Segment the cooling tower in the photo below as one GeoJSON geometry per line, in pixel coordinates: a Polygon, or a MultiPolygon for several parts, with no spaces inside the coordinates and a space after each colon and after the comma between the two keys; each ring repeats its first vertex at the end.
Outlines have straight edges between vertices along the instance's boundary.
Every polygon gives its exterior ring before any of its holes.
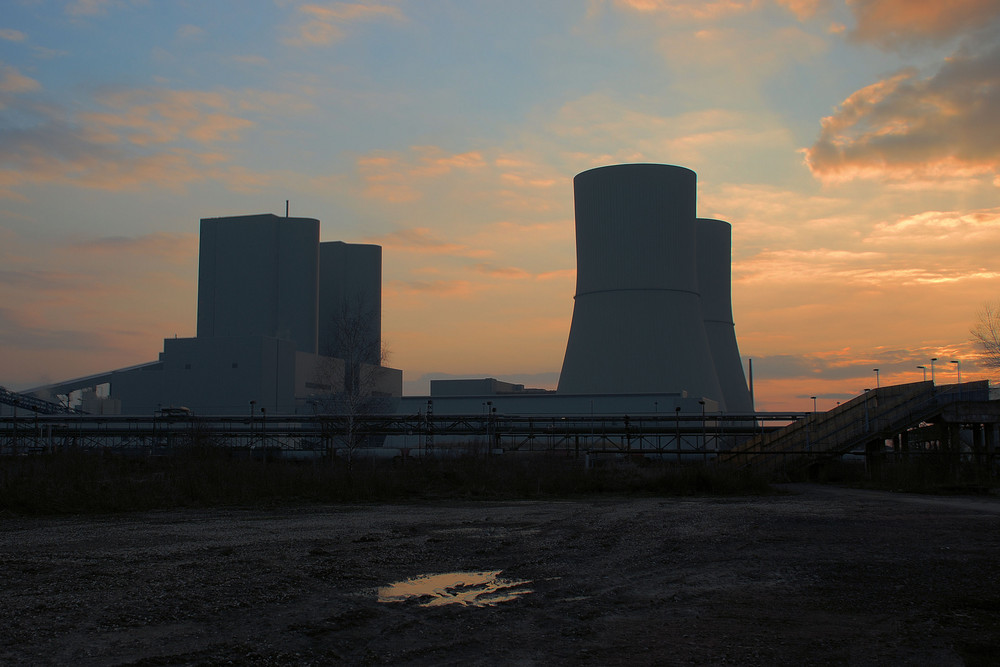
{"type": "Polygon", "coordinates": [[[317,353],[318,270],[319,262],[319,221],[311,218],[283,218],[270,214],[201,219],[197,330],[197,338],[261,336],[292,341],[298,351],[317,353]]]}
{"type": "Polygon", "coordinates": [[[677,166],[650,164],[627,164],[596,168],[579,174],[574,178],[577,252],[577,283],[573,317],[558,389],[562,393],[674,393],[682,391],[723,402],[703,319],[698,286],[696,238],[696,176],[693,171],[677,166]]]}
{"type": "Polygon", "coordinates": [[[699,290],[701,297],[704,325],[726,410],[735,413],[752,413],[753,409],[741,361],[736,337],[731,304],[731,225],[726,221],[698,218],[697,223],[697,258],[699,290]]]}

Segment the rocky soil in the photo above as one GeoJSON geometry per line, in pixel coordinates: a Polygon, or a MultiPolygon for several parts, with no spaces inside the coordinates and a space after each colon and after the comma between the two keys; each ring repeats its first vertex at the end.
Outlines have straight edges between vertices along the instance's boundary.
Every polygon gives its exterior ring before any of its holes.
{"type": "Polygon", "coordinates": [[[1000,499],[922,497],[811,486],[791,486],[784,495],[733,499],[597,499],[592,501],[314,506],[273,510],[186,510],[97,517],[0,519],[0,663],[78,665],[269,664],[493,664],[928,665],[997,664],[1000,653],[1000,499]],[[496,571],[511,600],[477,594],[472,575],[456,575],[456,585],[400,601],[379,601],[380,588],[418,575],[496,571]]]}

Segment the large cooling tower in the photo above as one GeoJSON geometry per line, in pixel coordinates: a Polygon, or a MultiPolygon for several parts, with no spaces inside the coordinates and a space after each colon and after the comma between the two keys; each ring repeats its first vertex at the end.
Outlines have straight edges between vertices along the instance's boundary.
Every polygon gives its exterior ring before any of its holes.
{"type": "Polygon", "coordinates": [[[577,286],[571,328],[558,388],[560,393],[673,393],[682,391],[724,402],[703,320],[698,284],[696,237],[696,176],[693,171],[677,166],[650,164],[627,164],[597,168],[578,174],[574,180],[576,216],[577,286]]]}
{"type": "Polygon", "coordinates": [[[731,225],[726,221],[698,218],[697,223],[697,243],[698,283],[701,296],[704,325],[723,397],[726,410],[735,413],[749,413],[753,411],[737,343],[731,305],[731,225]]]}
{"type": "Polygon", "coordinates": [[[262,336],[292,341],[299,351],[317,353],[318,272],[319,254],[319,221],[311,218],[284,218],[269,214],[202,219],[200,240],[197,333],[198,338],[217,337],[262,336]]]}

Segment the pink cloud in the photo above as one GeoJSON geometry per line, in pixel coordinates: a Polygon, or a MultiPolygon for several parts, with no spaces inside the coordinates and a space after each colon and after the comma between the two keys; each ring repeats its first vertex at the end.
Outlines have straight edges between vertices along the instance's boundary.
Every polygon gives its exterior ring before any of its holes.
{"type": "Polygon", "coordinates": [[[857,41],[871,42],[888,47],[921,42],[939,42],[985,26],[1000,16],[1000,4],[993,0],[950,0],[946,2],[939,0],[848,0],[848,4],[854,15],[857,24],[850,36],[857,41]]]}

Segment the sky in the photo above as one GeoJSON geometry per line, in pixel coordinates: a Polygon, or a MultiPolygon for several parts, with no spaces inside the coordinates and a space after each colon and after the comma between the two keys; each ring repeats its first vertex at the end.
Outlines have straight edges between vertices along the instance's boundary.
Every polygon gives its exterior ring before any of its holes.
{"type": "Polygon", "coordinates": [[[270,212],[321,219],[321,239],[383,245],[383,336],[408,394],[426,393],[430,377],[493,377],[551,389],[557,384],[572,314],[576,270],[572,177],[591,167],[627,162],[675,163],[698,172],[698,216],[725,219],[733,225],[733,312],[742,356],[753,361],[755,400],[760,410],[825,409],[876,385],[916,381],[934,357],[937,382],[991,378],[969,336],[978,314],[1000,286],[1000,0],[391,0],[359,3],[282,0],[6,0],[0,19],[0,384],[16,390],[155,360],[166,337],[195,335],[199,218],[270,212]]]}

